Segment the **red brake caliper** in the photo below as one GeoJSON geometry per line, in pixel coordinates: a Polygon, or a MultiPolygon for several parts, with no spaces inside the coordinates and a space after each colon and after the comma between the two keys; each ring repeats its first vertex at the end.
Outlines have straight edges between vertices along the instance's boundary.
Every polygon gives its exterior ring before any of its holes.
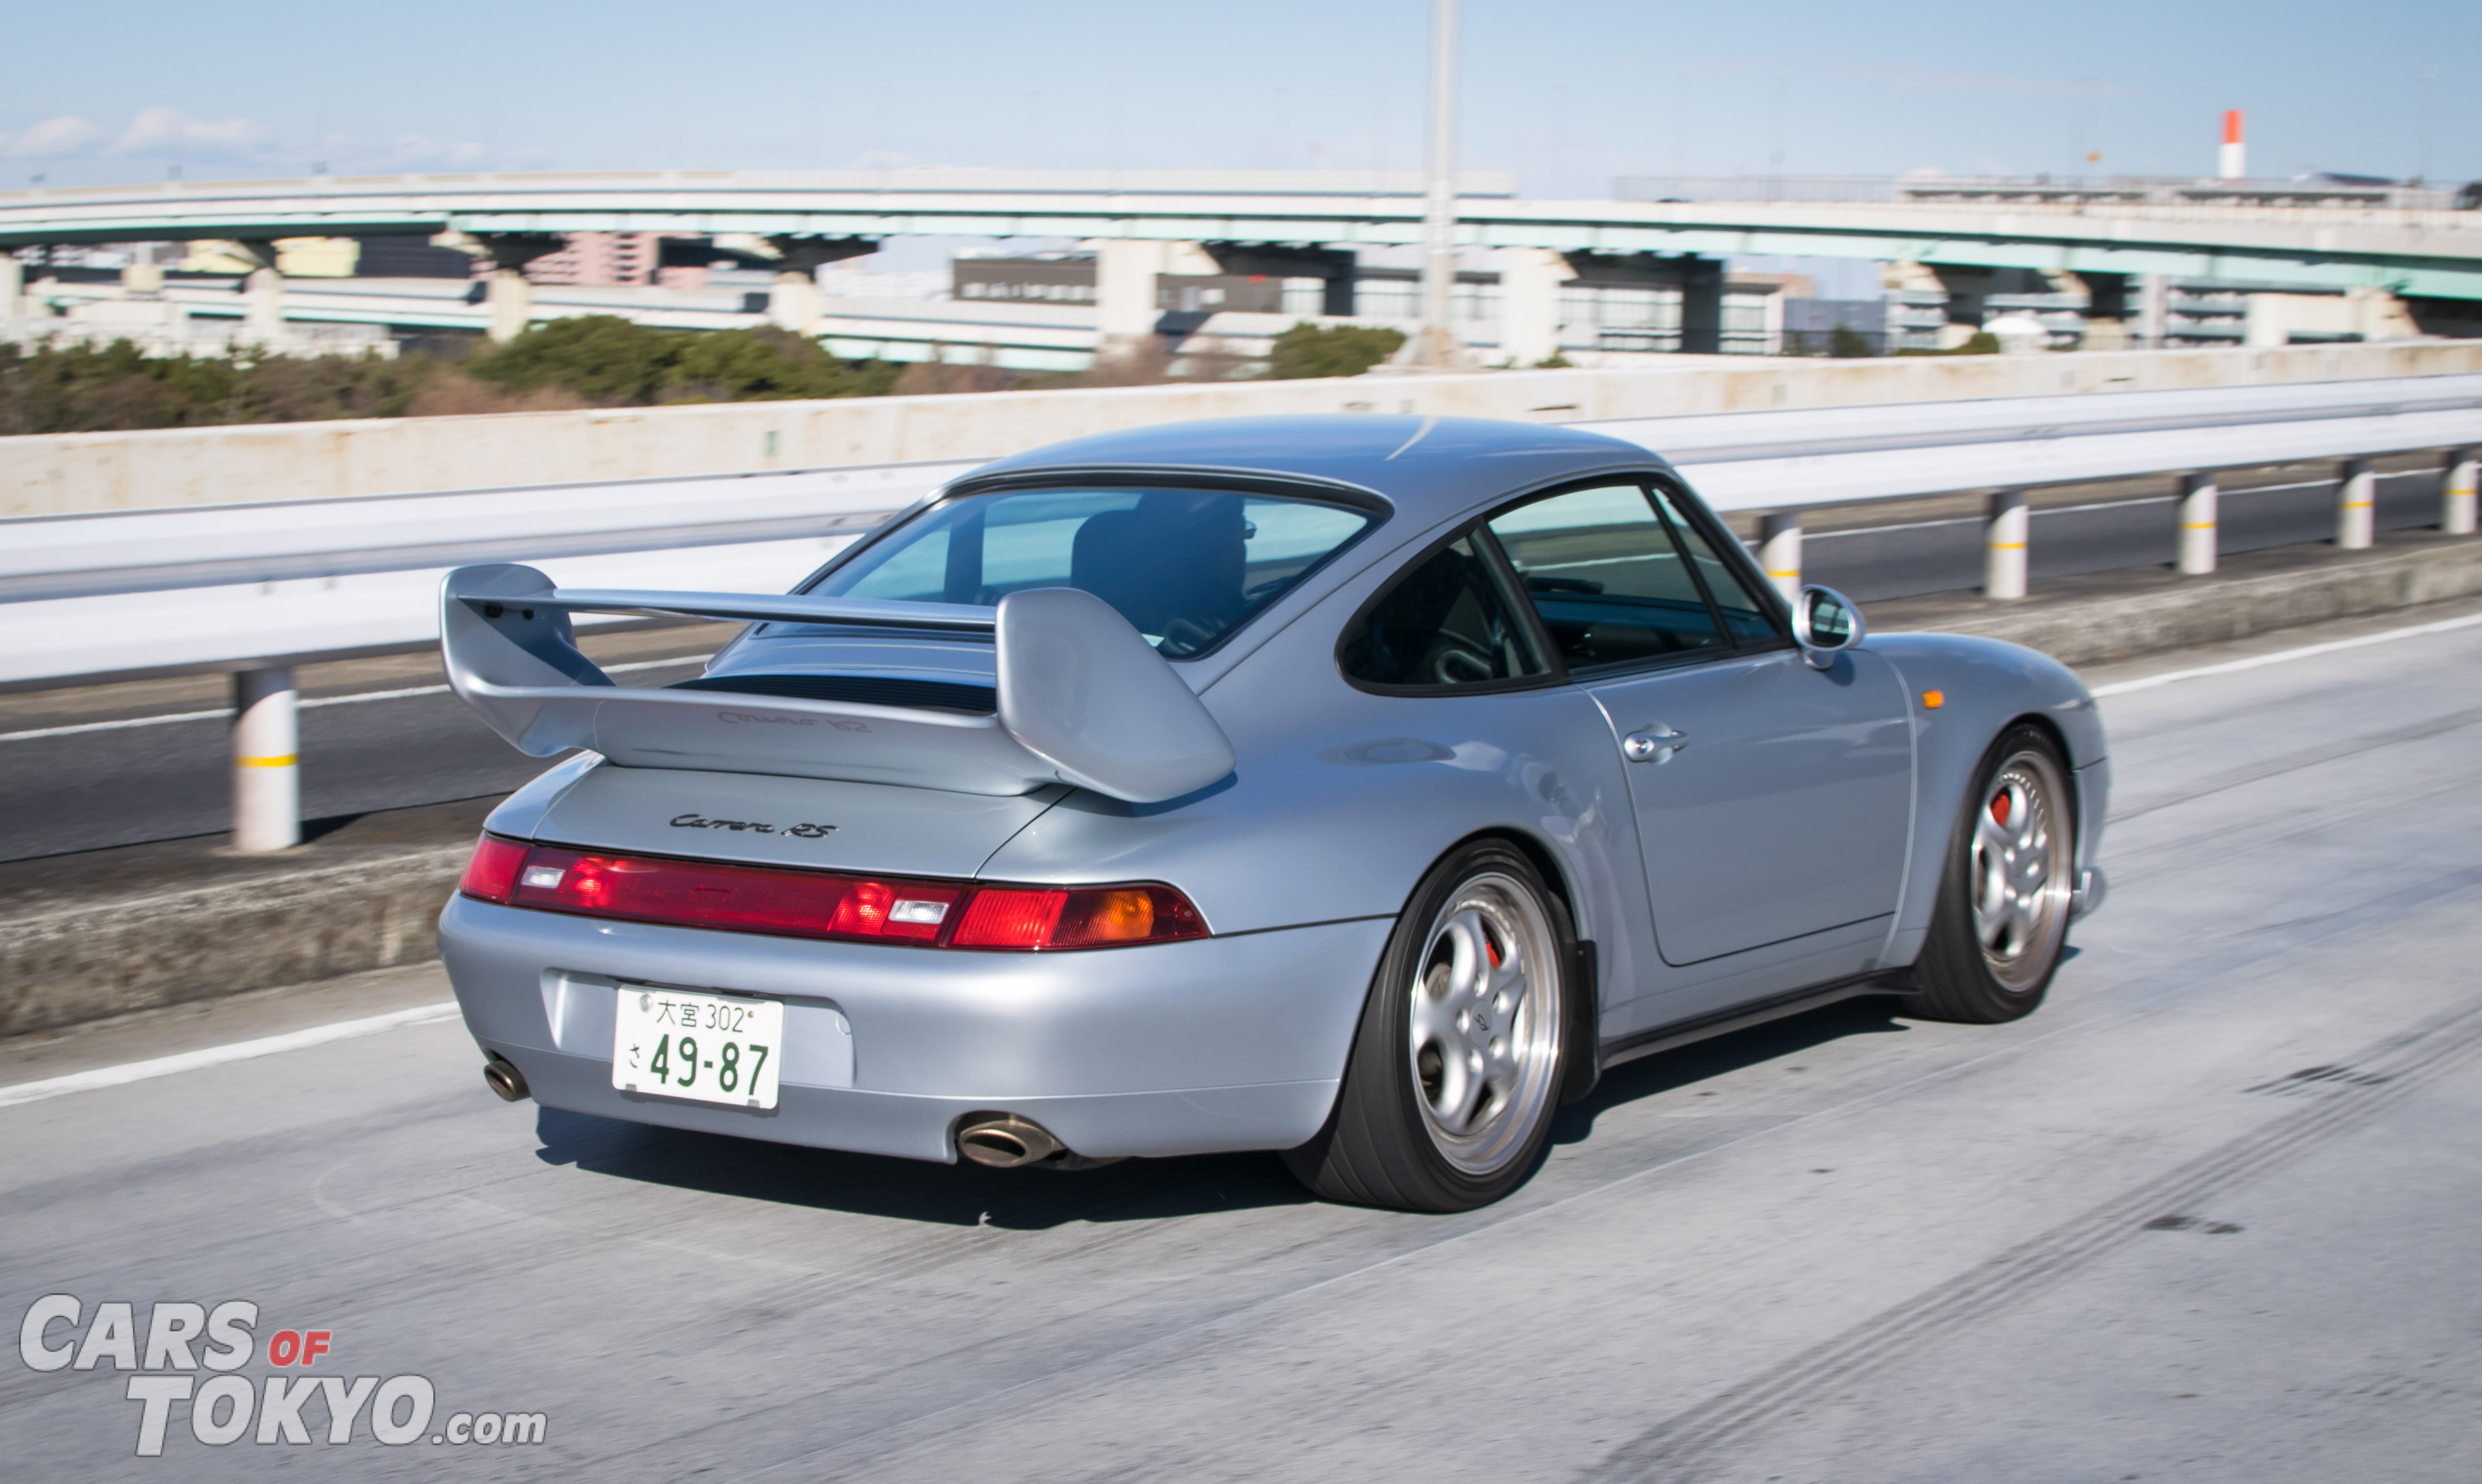
{"type": "Polygon", "coordinates": [[[1990,810],[1995,821],[2003,825],[2008,822],[2010,811],[2009,794],[2004,791],[1992,799],[1990,810]]]}

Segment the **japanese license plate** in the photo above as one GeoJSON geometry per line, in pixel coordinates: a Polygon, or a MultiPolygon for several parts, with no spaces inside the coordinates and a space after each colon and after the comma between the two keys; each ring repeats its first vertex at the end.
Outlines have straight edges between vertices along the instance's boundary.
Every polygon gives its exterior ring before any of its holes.
{"type": "Polygon", "coordinates": [[[764,1109],[777,1107],[784,1006],[778,1001],[731,998],[624,984],[619,990],[612,1075],[613,1085],[619,1090],[764,1109]]]}

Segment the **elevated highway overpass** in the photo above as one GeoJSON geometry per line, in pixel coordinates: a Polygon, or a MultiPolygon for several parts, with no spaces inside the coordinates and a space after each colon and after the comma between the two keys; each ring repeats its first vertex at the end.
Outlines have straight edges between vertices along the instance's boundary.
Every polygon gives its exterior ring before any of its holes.
{"type": "MultiPolygon", "coordinates": [[[[483,319],[495,334],[515,333],[535,311],[521,268],[575,231],[762,237],[782,255],[774,319],[819,333],[814,269],[898,236],[930,235],[1087,240],[1098,247],[1096,327],[1105,342],[1156,328],[1155,278],[1189,243],[1248,250],[1258,265],[1239,272],[1332,271],[1337,248],[1410,247],[1423,241],[1422,203],[1414,180],[1337,172],[875,171],[814,172],[673,170],[372,176],[41,189],[0,193],[0,247],[202,239],[262,244],[292,237],[458,234],[497,267],[483,319]]],[[[1458,241],[1501,252],[1502,351],[1531,362],[1535,322],[1551,323],[1569,265],[1587,259],[1681,289],[1685,350],[1709,350],[1690,325],[1720,289],[1720,258],[1738,255],[1846,257],[1965,270],[2025,270],[2082,277],[2099,302],[2121,303],[2134,279],[2209,279],[2318,292],[2377,292],[2419,299],[2482,301],[2482,212],[2431,207],[2275,204],[2185,200],[1559,201],[1517,199],[1504,177],[1465,177],[1458,241]]]]}
{"type": "MultiPolygon", "coordinates": [[[[1399,247],[1421,241],[1421,199],[1407,192],[1117,189],[1109,172],[795,172],[681,170],[352,177],[0,192],[0,246],[211,238],[250,241],[298,236],[466,232],[480,239],[604,230],[868,240],[918,234],[1399,247]],[[941,176],[989,178],[943,186],[941,176]]],[[[2411,296],[2482,299],[2482,211],[2191,203],[1545,201],[1476,193],[1470,179],[1460,211],[1460,241],[1471,247],[1545,248],[1567,252],[1837,256],[2087,273],[2160,273],[2328,287],[2383,287],[2411,296]]]]}

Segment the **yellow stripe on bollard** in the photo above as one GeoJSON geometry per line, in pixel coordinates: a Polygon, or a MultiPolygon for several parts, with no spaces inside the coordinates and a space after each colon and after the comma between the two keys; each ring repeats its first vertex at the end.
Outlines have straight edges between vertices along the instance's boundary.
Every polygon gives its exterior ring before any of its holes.
{"type": "Polygon", "coordinates": [[[237,756],[233,759],[237,766],[251,768],[278,768],[298,766],[298,754],[261,757],[237,756]]]}

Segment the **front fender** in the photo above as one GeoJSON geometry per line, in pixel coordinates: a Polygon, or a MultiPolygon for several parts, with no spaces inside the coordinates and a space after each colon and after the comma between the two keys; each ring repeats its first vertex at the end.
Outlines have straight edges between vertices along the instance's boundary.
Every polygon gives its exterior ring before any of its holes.
{"type": "Polygon", "coordinates": [[[1908,872],[1888,952],[1889,962],[1909,962],[1917,954],[1931,917],[1961,804],[1986,750],[2002,730],[2020,719],[2046,726],[2059,739],[2072,770],[2077,829],[2073,878],[2083,887],[2099,845],[2110,782],[2106,739],[2097,705],[2073,671],[2046,654],[2020,645],[1978,637],[1941,634],[1872,635],[1866,645],[1896,668],[1905,685],[1915,734],[1914,809],[1908,872]],[[1935,708],[1925,698],[1934,691],[1941,701],[1935,708]]]}

